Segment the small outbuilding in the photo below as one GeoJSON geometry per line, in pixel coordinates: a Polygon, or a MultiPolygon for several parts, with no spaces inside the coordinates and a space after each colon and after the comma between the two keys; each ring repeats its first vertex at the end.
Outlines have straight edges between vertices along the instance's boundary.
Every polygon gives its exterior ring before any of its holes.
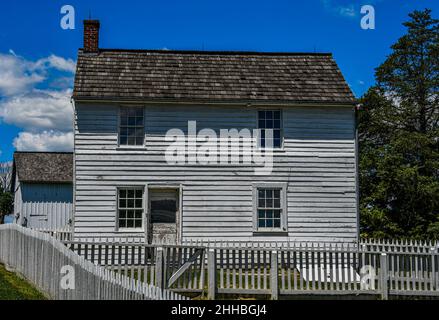
{"type": "Polygon", "coordinates": [[[65,227],[71,222],[72,215],[73,193],[73,154],[64,152],[15,152],[14,155],[12,175],[12,190],[14,193],[14,208],[15,222],[21,225],[32,228],[40,228],[57,229],[65,227]]]}

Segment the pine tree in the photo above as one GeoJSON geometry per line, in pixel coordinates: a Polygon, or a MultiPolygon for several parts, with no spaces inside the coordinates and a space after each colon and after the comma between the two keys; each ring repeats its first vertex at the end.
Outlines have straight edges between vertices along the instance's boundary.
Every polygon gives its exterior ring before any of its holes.
{"type": "Polygon", "coordinates": [[[430,9],[415,11],[409,15],[410,20],[403,25],[407,27],[407,33],[392,46],[392,51],[383,64],[376,69],[376,86],[372,87],[362,98],[363,109],[359,115],[360,169],[360,205],[361,229],[363,236],[388,237],[439,238],[439,99],[439,29],[438,20],[432,18],[430,9]]]}

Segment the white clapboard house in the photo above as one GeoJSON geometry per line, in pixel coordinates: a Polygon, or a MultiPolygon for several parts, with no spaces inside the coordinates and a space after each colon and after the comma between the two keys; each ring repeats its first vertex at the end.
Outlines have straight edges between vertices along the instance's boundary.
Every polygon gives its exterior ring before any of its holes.
{"type": "Polygon", "coordinates": [[[69,222],[72,218],[73,196],[73,154],[61,152],[15,152],[13,158],[12,181],[11,188],[14,194],[14,218],[16,223],[31,228],[58,230],[69,227],[69,222]]]}
{"type": "Polygon", "coordinates": [[[84,24],[84,47],[79,50],[73,96],[75,114],[74,135],[74,238],[105,237],[123,237],[147,239],[151,241],[167,240],[180,242],[192,239],[259,241],[355,241],[358,236],[358,195],[355,99],[331,54],[313,53],[276,53],[103,49],[99,45],[99,20],[86,20],[84,24]],[[239,152],[222,139],[222,130],[258,133],[251,137],[253,160],[239,156],[239,152]],[[270,173],[256,172],[266,165],[271,153],[273,162],[270,173]],[[202,145],[207,154],[218,156],[203,162],[199,156],[202,145]],[[203,139],[203,134],[219,136],[216,140],[203,139]],[[225,161],[236,153],[239,161],[225,161]],[[217,160],[226,153],[224,161],[217,160]]]}

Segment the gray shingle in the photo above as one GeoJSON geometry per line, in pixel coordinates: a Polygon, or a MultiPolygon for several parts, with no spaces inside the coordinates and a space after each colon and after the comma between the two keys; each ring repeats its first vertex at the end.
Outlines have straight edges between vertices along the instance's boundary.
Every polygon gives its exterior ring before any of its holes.
{"type": "Polygon", "coordinates": [[[101,49],[98,54],[88,54],[79,50],[73,97],[77,99],[166,100],[209,100],[232,101],[237,100],[266,102],[270,101],[332,103],[355,103],[355,98],[345,81],[331,54],[229,52],[185,51],[131,50],[101,49]]]}
{"type": "Polygon", "coordinates": [[[72,183],[73,179],[73,153],[41,152],[14,152],[14,171],[18,176],[19,180],[22,182],[30,182],[35,183],[39,182],[52,183],[72,183]]]}

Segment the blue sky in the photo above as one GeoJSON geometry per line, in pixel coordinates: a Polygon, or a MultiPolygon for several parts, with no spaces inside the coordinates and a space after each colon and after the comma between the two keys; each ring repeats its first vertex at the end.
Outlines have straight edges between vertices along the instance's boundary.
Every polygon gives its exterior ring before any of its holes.
{"type": "Polygon", "coordinates": [[[353,92],[359,98],[374,82],[374,70],[390,52],[389,47],[406,31],[401,22],[406,21],[408,13],[416,9],[432,8],[434,17],[438,17],[439,5],[437,0],[325,0],[291,1],[281,0],[260,1],[202,0],[168,1],[110,1],[54,0],[24,1],[3,1],[0,5],[0,161],[10,160],[15,147],[21,150],[70,150],[72,142],[71,123],[72,109],[69,103],[77,49],[82,46],[82,20],[90,15],[101,21],[100,47],[115,48],[226,50],[324,52],[332,52],[353,92]],[[375,8],[375,30],[363,30],[360,26],[360,6],[368,4],[375,8]],[[59,26],[62,15],[59,11],[63,5],[72,5],[75,10],[75,30],[64,30],[59,26]]]}

